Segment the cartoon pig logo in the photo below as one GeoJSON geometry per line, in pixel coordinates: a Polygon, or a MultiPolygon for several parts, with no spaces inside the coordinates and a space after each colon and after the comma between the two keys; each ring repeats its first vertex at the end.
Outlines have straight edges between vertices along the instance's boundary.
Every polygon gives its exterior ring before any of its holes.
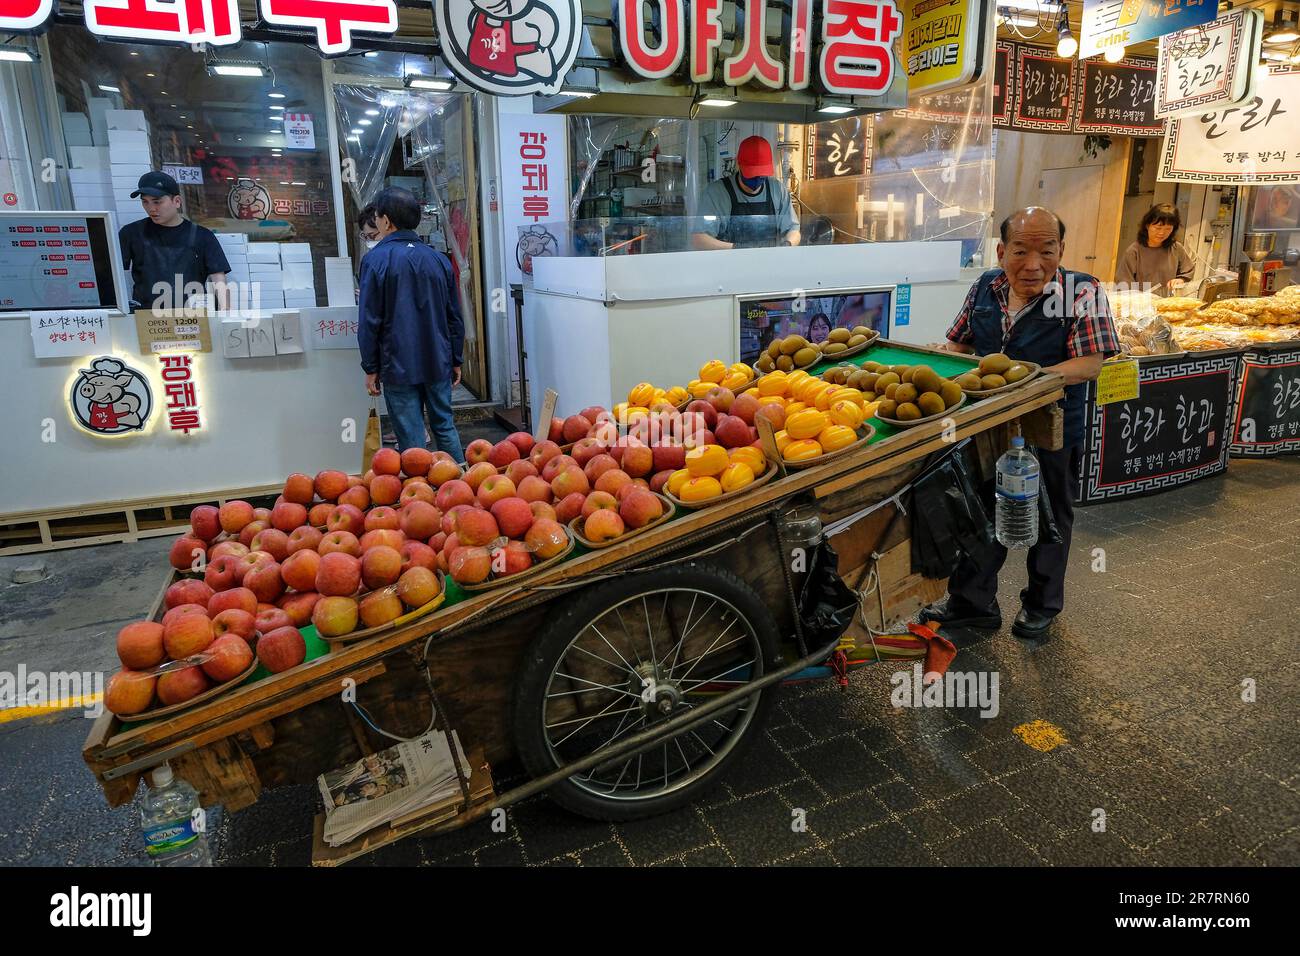
{"type": "Polygon", "coordinates": [[[76,420],[85,428],[99,435],[113,435],[143,429],[152,408],[152,397],[147,381],[136,371],[128,367],[120,360],[108,357],[100,357],[93,361],[90,368],[80,370],[72,385],[69,401],[76,420]]]}
{"type": "Polygon", "coordinates": [[[581,0],[435,0],[434,7],[445,61],[460,80],[483,92],[499,95],[557,94],[577,55],[582,27],[581,0]]]}

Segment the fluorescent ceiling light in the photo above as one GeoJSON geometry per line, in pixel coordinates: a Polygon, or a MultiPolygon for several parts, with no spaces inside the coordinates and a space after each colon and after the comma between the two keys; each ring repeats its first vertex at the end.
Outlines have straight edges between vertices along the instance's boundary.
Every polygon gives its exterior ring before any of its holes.
{"type": "Polygon", "coordinates": [[[278,104],[271,104],[268,108],[273,111],[276,110],[282,111],[286,108],[282,105],[278,104]]]}
{"type": "Polygon", "coordinates": [[[291,185],[296,186],[305,186],[305,182],[297,181],[295,181],[291,183],[291,185]]]}
{"type": "Polygon", "coordinates": [[[349,131],[354,135],[359,135],[364,133],[364,129],[357,127],[359,128],[353,128],[349,131]]]}
{"type": "Polygon", "coordinates": [[[817,112],[829,114],[842,114],[852,112],[854,107],[839,105],[828,105],[819,108],[817,112]]]}
{"type": "Polygon", "coordinates": [[[273,91],[268,93],[269,98],[277,99],[281,99],[285,98],[286,94],[282,92],[273,91]]]}
{"type": "Polygon", "coordinates": [[[368,116],[376,116],[380,115],[381,111],[380,110],[371,108],[366,110],[365,113],[368,116]]]}
{"type": "Polygon", "coordinates": [[[31,52],[25,50],[5,47],[0,49],[0,61],[9,62],[25,62],[29,63],[34,62],[35,58],[31,52]]]}
{"type": "Polygon", "coordinates": [[[363,126],[367,126],[372,125],[373,121],[369,119],[363,118],[358,121],[358,125],[363,126]]]}
{"type": "Polygon", "coordinates": [[[121,92],[119,87],[103,84],[99,84],[98,89],[102,91],[113,93],[119,93],[121,92]]]}
{"type": "Polygon", "coordinates": [[[260,65],[248,64],[214,63],[210,71],[218,75],[227,76],[260,77],[265,75],[265,71],[260,65]]]}
{"type": "Polygon", "coordinates": [[[283,185],[287,186],[291,183],[287,181],[281,181],[280,180],[279,185],[283,185]]]}
{"type": "Polygon", "coordinates": [[[590,98],[595,96],[597,91],[565,88],[561,88],[558,95],[579,98],[590,98]]]}
{"type": "Polygon", "coordinates": [[[721,107],[728,107],[736,105],[736,100],[713,97],[707,97],[699,101],[700,106],[721,107]]]}
{"type": "Polygon", "coordinates": [[[405,82],[409,88],[441,91],[451,90],[455,84],[452,81],[448,80],[412,75],[407,75],[405,82]]]}
{"type": "Polygon", "coordinates": [[[1280,32],[1274,33],[1264,38],[1264,43],[1289,43],[1300,39],[1300,33],[1293,30],[1285,30],[1280,32]]]}
{"type": "Polygon", "coordinates": [[[367,58],[375,58],[379,56],[379,51],[375,51],[366,51],[363,55],[367,58]]]}

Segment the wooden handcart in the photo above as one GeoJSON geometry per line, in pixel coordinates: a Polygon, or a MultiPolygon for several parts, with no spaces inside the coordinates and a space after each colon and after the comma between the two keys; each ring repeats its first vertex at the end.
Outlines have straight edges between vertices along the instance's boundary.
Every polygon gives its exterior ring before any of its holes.
{"type": "MultiPolygon", "coordinates": [[[[576,813],[621,821],[673,810],[693,800],[739,758],[770,712],[778,684],[827,662],[837,645],[809,646],[796,609],[807,529],[866,514],[833,538],[841,577],[856,591],[872,571],[875,591],[861,609],[862,623],[877,629],[943,594],[944,583],[911,573],[907,518],[896,497],[930,464],[970,437],[988,469],[1018,426],[1031,435],[1063,393],[1061,376],[1044,373],[1016,390],[962,406],[950,418],[903,430],[882,429],[881,438],[813,468],[789,472],[734,500],[686,513],[612,547],[583,552],[517,585],[465,596],[408,625],[359,641],[170,717],[128,728],[109,713],[95,722],[83,755],[113,806],[131,802],[143,774],[164,761],[199,790],[202,802],[237,810],[255,802],[263,788],[314,782],[318,775],[388,746],[343,698],[346,690],[388,732],[411,737],[428,726],[435,710],[439,727],[456,730],[469,758],[458,797],[366,834],[341,848],[325,845],[317,817],[313,863],[339,864],[405,836],[459,827],[540,791],[576,813]],[[490,768],[514,757],[529,773],[528,782],[497,793],[490,768]]],[[[881,342],[886,347],[938,360],[932,350],[881,342]]]]}

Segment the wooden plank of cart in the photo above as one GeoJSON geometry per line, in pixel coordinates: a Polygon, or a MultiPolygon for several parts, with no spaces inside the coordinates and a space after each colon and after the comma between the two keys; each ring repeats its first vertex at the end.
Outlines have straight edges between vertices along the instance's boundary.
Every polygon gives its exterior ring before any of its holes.
{"type": "MultiPolygon", "coordinates": [[[[1063,394],[1060,375],[1043,373],[1014,390],[965,405],[941,420],[894,432],[885,425],[875,440],[806,470],[790,471],[730,501],[689,512],[608,548],[581,553],[518,584],[471,595],[449,589],[447,605],[420,620],[349,645],[166,718],[131,726],[106,713],[93,727],[82,752],[112,806],[130,802],[144,773],[165,761],[200,791],[202,802],[237,810],[256,801],[262,788],[315,782],[317,775],[389,746],[343,697],[347,689],[378,725],[399,736],[417,736],[432,722],[457,732],[468,757],[457,796],[334,848],[321,839],[323,815],[317,816],[313,863],[338,865],[402,837],[459,827],[540,791],[578,814],[621,821],[668,811],[688,802],[723,773],[762,726],[780,682],[818,672],[839,643],[809,647],[797,611],[799,529],[811,515],[826,524],[866,513],[834,538],[840,578],[865,596],[857,626],[884,627],[944,593],[944,585],[911,572],[908,519],[896,497],[926,468],[971,437],[985,475],[1018,427],[1040,446],[1059,447],[1059,414],[1050,408],[1063,394]],[[528,782],[497,794],[490,767],[517,757],[531,776],[528,782]]],[[[855,361],[929,362],[939,370],[968,360],[950,353],[882,341],[855,361]]]]}

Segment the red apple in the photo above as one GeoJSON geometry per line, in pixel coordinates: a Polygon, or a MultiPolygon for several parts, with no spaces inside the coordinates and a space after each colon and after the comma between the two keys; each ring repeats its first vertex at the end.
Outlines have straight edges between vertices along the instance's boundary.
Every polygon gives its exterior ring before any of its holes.
{"type": "Polygon", "coordinates": [[[303,549],[288,556],[280,568],[280,572],[285,584],[298,591],[309,591],[314,589],[316,576],[319,566],[321,555],[312,550],[303,549]]]}
{"type": "Polygon", "coordinates": [[[548,427],[547,440],[558,444],[564,441],[563,434],[564,419],[553,417],[548,427]]]}
{"type": "MultiPolygon", "coordinates": [[[[257,643],[256,656],[263,666],[273,673],[280,673],[300,664],[305,660],[306,650],[304,638],[297,628],[290,626],[284,626],[262,635],[257,643]]],[[[356,618],[355,603],[346,597],[334,600],[347,601],[352,605],[351,618],[352,626],[337,633],[346,633],[355,628],[356,618]]],[[[317,604],[313,619],[320,633],[333,636],[334,632],[323,628],[316,619],[324,600],[317,604]]]]}
{"type": "Polygon", "coordinates": [[[651,447],[653,458],[652,468],[654,472],[679,470],[685,468],[685,448],[679,445],[658,444],[651,447]]]}
{"type": "Polygon", "coordinates": [[[413,502],[421,501],[431,505],[435,502],[436,494],[431,485],[426,481],[422,479],[417,481],[412,481],[404,486],[399,501],[403,509],[413,502]]]}
{"type": "Polygon", "coordinates": [[[505,474],[517,487],[524,478],[532,476],[539,476],[539,471],[526,457],[509,463],[506,467],[505,474]]]}
{"type": "Polygon", "coordinates": [[[593,512],[584,520],[583,527],[584,537],[593,542],[599,543],[611,540],[621,535],[625,532],[624,522],[615,509],[600,509],[593,512]]]}
{"type": "Polygon", "coordinates": [[[590,483],[594,484],[601,474],[619,467],[618,463],[611,454],[602,453],[597,455],[589,460],[584,467],[584,471],[590,483]]]}
{"type": "Polygon", "coordinates": [[[427,476],[433,462],[433,454],[425,448],[413,447],[401,452],[399,461],[401,472],[408,476],[427,476]]]}
{"type": "Polygon", "coordinates": [[[626,526],[631,529],[638,529],[661,517],[663,510],[662,501],[649,491],[637,488],[629,493],[619,506],[619,513],[626,526]]]}
{"type": "Polygon", "coordinates": [[[254,520],[254,508],[249,502],[242,500],[232,500],[221,505],[219,511],[219,522],[223,531],[229,534],[237,534],[249,523],[254,520]]]}
{"type": "Polygon", "coordinates": [[[214,617],[228,609],[242,609],[251,615],[256,613],[258,603],[256,595],[250,590],[241,586],[218,592],[207,603],[207,613],[214,617]]]}
{"type": "Polygon", "coordinates": [[[492,446],[488,459],[489,463],[498,468],[504,468],[521,457],[519,449],[515,444],[507,439],[503,439],[492,446]]]}
{"type": "Polygon", "coordinates": [[[116,647],[119,658],[126,669],[141,670],[157,666],[165,659],[166,653],[163,640],[164,626],[151,620],[129,623],[118,631],[116,643],[116,647]]]}
{"type": "Polygon", "coordinates": [[[453,534],[456,530],[456,525],[460,514],[466,511],[473,510],[477,510],[475,506],[471,505],[457,505],[445,513],[439,529],[446,534],[453,534]]]}
{"type": "Polygon", "coordinates": [[[401,526],[401,518],[397,509],[386,506],[376,506],[365,515],[364,522],[365,531],[383,529],[398,530],[401,526]]]}
{"type": "Polygon", "coordinates": [[[251,546],[251,542],[261,531],[265,530],[270,526],[269,521],[261,520],[254,520],[243,527],[239,533],[239,542],[247,546],[251,546]]]}
{"type": "Polygon", "coordinates": [[[264,551],[277,561],[282,561],[289,554],[289,537],[284,531],[273,528],[267,528],[254,537],[250,544],[253,551],[264,551]]]}
{"type": "Polygon", "coordinates": [[[400,479],[391,474],[379,474],[371,481],[369,487],[371,501],[377,505],[390,505],[396,503],[400,496],[402,488],[400,479]]]}
{"type": "Polygon", "coordinates": [[[485,508],[491,508],[493,504],[503,499],[516,496],[516,489],[514,483],[504,475],[494,474],[485,478],[477,488],[477,500],[485,508]]]}
{"type": "Polygon", "coordinates": [[[461,546],[456,548],[451,554],[448,560],[449,573],[456,582],[462,584],[477,584],[486,580],[491,572],[493,558],[486,548],[461,546]]]}
{"type": "Polygon", "coordinates": [[[643,477],[650,474],[653,470],[654,462],[654,454],[651,448],[645,445],[630,445],[625,449],[621,463],[621,470],[633,478],[643,477]]]}
{"type": "Polygon", "coordinates": [[[186,533],[173,544],[169,552],[169,561],[172,567],[181,571],[196,571],[201,569],[206,558],[207,546],[206,542],[200,538],[186,533]]]}
{"type": "MultiPolygon", "coordinates": [[[[262,522],[265,526],[270,526],[271,509],[264,507],[258,507],[254,509],[253,516],[253,521],[262,522]]],[[[278,496],[275,503],[278,503],[283,499],[278,496]]]]}
{"type": "Polygon", "coordinates": [[[361,598],[358,605],[358,615],[362,626],[366,628],[376,627],[389,623],[402,615],[404,607],[394,588],[386,587],[381,590],[372,591],[361,598]]]}
{"type": "Polygon", "coordinates": [[[324,535],[318,548],[318,553],[323,556],[333,553],[342,553],[356,557],[361,556],[362,548],[356,536],[350,532],[344,531],[335,531],[324,535]]]}
{"type": "Polygon", "coordinates": [[[524,543],[520,541],[510,541],[502,548],[498,548],[492,555],[492,561],[493,569],[498,576],[507,576],[527,570],[533,563],[533,557],[524,543]]]}
{"type": "Polygon", "coordinates": [[[314,489],[316,496],[327,502],[335,501],[344,492],[350,487],[349,476],[341,471],[331,470],[318,472],[314,479],[314,489]]]}
{"type": "Polygon", "coordinates": [[[201,666],[206,675],[218,684],[234,679],[247,670],[253,660],[253,652],[248,643],[237,634],[229,634],[214,640],[207,653],[211,656],[201,666]]]}
{"type": "Polygon", "coordinates": [[[698,399],[689,403],[681,419],[683,428],[689,428],[692,421],[691,412],[701,416],[703,420],[703,427],[711,428],[717,420],[718,410],[712,403],[704,399],[698,399]]]}
{"type": "Polygon", "coordinates": [[[325,596],[350,596],[358,590],[361,578],[360,561],[354,556],[341,552],[333,552],[322,556],[315,583],[315,590],[325,596]]]}
{"type": "Polygon", "coordinates": [[[226,555],[237,557],[247,554],[250,549],[236,540],[225,539],[212,546],[208,554],[209,564],[219,557],[226,555]]]}
{"type": "Polygon", "coordinates": [[[286,480],[283,491],[283,498],[287,502],[310,506],[314,498],[315,491],[313,478],[303,473],[292,473],[286,480]]]}
{"type": "Polygon", "coordinates": [[[428,474],[428,479],[432,485],[439,487],[446,483],[460,478],[462,474],[460,466],[449,458],[444,459],[435,459],[428,474]]]}
{"type": "Polygon", "coordinates": [[[387,546],[376,546],[365,552],[361,561],[361,577],[366,588],[373,590],[393,584],[398,580],[402,569],[402,556],[399,551],[387,546]]]}
{"type": "Polygon", "coordinates": [[[580,515],[585,519],[596,511],[603,509],[618,510],[618,501],[613,495],[603,491],[593,491],[587,496],[580,515]]]}
{"type": "Polygon", "coordinates": [[[209,689],[211,684],[209,679],[200,666],[193,666],[174,671],[170,671],[159,676],[157,680],[156,691],[160,703],[168,706],[188,701],[209,689]]]}
{"type": "Polygon", "coordinates": [[[408,539],[426,540],[438,531],[443,514],[432,504],[418,500],[412,502],[403,508],[400,517],[400,527],[408,539]]]}
{"type": "Polygon", "coordinates": [[[470,465],[489,462],[493,446],[491,442],[480,438],[472,441],[465,447],[465,461],[470,465]]]}
{"type": "Polygon", "coordinates": [[[555,476],[551,483],[554,495],[559,498],[563,498],[572,493],[586,493],[590,490],[591,485],[581,468],[575,464],[567,467],[555,476]]]}
{"type": "Polygon", "coordinates": [[[338,505],[348,505],[364,513],[371,505],[371,495],[369,487],[363,484],[359,484],[349,488],[338,497],[338,505]]]}
{"type": "Polygon", "coordinates": [[[406,537],[402,531],[390,529],[378,529],[367,532],[362,537],[359,544],[362,555],[369,550],[377,546],[386,546],[398,551],[405,542],[406,537]]]}
{"type": "Polygon", "coordinates": [[[517,485],[517,493],[519,497],[529,502],[550,502],[553,496],[551,486],[539,476],[527,476],[517,485]]]}
{"type": "Polygon", "coordinates": [[[597,438],[585,437],[575,443],[570,453],[576,463],[581,467],[585,467],[593,459],[607,452],[608,446],[597,438]]]}
{"type": "Polygon", "coordinates": [[[510,538],[521,539],[531,525],[534,517],[528,502],[518,497],[504,497],[494,502],[490,508],[492,516],[496,519],[500,532],[510,538]]]}
{"type": "Polygon", "coordinates": [[[593,422],[581,415],[572,415],[564,420],[562,428],[563,442],[568,443],[574,443],[587,436],[593,422]]]}
{"type": "Polygon", "coordinates": [[[320,530],[309,525],[295,529],[289,536],[286,557],[302,550],[317,550],[324,536],[320,530]]]}
{"type": "Polygon", "coordinates": [[[163,628],[163,643],[167,653],[172,659],[181,659],[200,652],[213,642],[214,635],[211,621],[205,616],[197,614],[186,614],[173,620],[163,628]]]}
{"type": "Polygon", "coordinates": [[[104,695],[104,705],[111,712],[119,716],[128,716],[148,710],[152,702],[156,684],[156,677],[133,670],[123,669],[112,675],[108,682],[104,695]]]}
{"type": "Polygon", "coordinates": [[[242,579],[244,568],[241,561],[246,555],[236,556],[228,554],[223,554],[208,563],[204,573],[204,583],[215,592],[221,592],[238,586],[242,579]]]}
{"type": "Polygon", "coordinates": [[[206,606],[195,604],[183,604],[167,610],[164,614],[160,622],[165,629],[171,622],[177,618],[186,614],[196,613],[205,616],[210,616],[206,606]]]}
{"type": "Polygon", "coordinates": [[[364,516],[361,510],[351,505],[338,505],[327,521],[327,531],[332,532],[347,532],[357,536],[364,532],[364,516]]]}
{"type": "MultiPolygon", "coordinates": [[[[436,565],[436,553],[441,547],[442,541],[438,542],[437,546],[416,541],[408,541],[403,546],[400,553],[402,560],[400,571],[404,572],[411,567],[418,566],[433,569],[436,565]]],[[[432,540],[437,538],[436,534],[432,540]]]]}
{"type": "Polygon", "coordinates": [[[547,439],[537,443],[529,454],[529,460],[540,473],[548,461],[562,453],[560,446],[551,440],[547,439]]]}
{"type": "Polygon", "coordinates": [[[256,625],[254,615],[242,609],[230,608],[219,613],[212,619],[214,636],[218,641],[224,635],[233,634],[248,642],[252,641],[256,635],[256,625]]]}
{"type": "Polygon", "coordinates": [[[307,523],[308,515],[308,510],[303,504],[285,501],[276,505],[271,511],[271,526],[287,534],[307,523]]]}
{"type": "Polygon", "coordinates": [[[585,503],[586,495],[579,492],[575,492],[562,498],[555,506],[556,520],[564,524],[567,524],[574,518],[579,516],[585,503]]]}
{"type": "Polygon", "coordinates": [[[280,598],[277,605],[289,618],[293,627],[303,627],[310,623],[312,613],[316,603],[320,600],[321,596],[315,591],[287,593],[280,598]]]}
{"type": "Polygon", "coordinates": [[[561,454],[550,459],[543,468],[541,473],[541,477],[548,482],[552,482],[556,476],[566,469],[572,467],[578,467],[576,460],[570,456],[565,454],[561,454]]]}
{"type": "Polygon", "coordinates": [[[649,484],[649,489],[653,492],[658,493],[662,493],[669,479],[673,475],[673,470],[666,469],[655,473],[652,477],[649,484]]]}
{"type": "Polygon", "coordinates": [[[605,492],[611,495],[617,495],[620,488],[633,480],[624,470],[616,469],[604,473],[595,484],[595,490],[605,492]]]}
{"type": "Polygon", "coordinates": [[[164,606],[169,609],[184,604],[194,604],[205,605],[216,590],[203,580],[186,578],[176,582],[169,586],[164,595],[164,606]]]}
{"type": "Polygon", "coordinates": [[[525,537],[525,543],[532,551],[538,560],[546,560],[560,554],[568,545],[569,539],[565,528],[556,520],[544,518],[537,518],[529,529],[525,537]]]}
{"type": "Polygon", "coordinates": [[[731,389],[721,386],[715,386],[706,393],[705,400],[714,407],[719,416],[723,413],[729,412],[735,400],[735,395],[731,389]]]}
{"type": "Polygon", "coordinates": [[[328,520],[336,508],[335,504],[322,502],[312,506],[309,512],[308,519],[308,523],[312,526],[319,529],[327,527],[328,520]]]}
{"type": "Polygon", "coordinates": [[[485,480],[498,474],[497,469],[489,462],[479,462],[472,465],[465,474],[464,480],[475,492],[485,480]]]}
{"type": "Polygon", "coordinates": [[[445,515],[454,507],[460,505],[470,505],[475,499],[475,491],[466,481],[459,479],[453,479],[440,485],[436,494],[435,504],[445,515]]]}
{"type": "Polygon", "coordinates": [[[714,430],[718,443],[728,449],[741,447],[751,444],[753,440],[750,426],[738,416],[728,415],[721,415],[714,430]]]}
{"type": "Polygon", "coordinates": [[[273,561],[268,564],[261,565],[249,571],[244,577],[243,586],[251,590],[260,602],[271,602],[278,598],[284,591],[284,581],[281,576],[281,564],[273,561]]]}
{"type": "Polygon", "coordinates": [[[555,509],[549,502],[541,501],[531,501],[530,508],[534,516],[535,521],[539,519],[556,520],[556,513],[555,509]]]}
{"type": "Polygon", "coordinates": [[[222,531],[219,515],[219,509],[210,505],[198,505],[190,512],[190,521],[192,536],[210,544],[222,531]]]}
{"type": "Polygon", "coordinates": [[[401,459],[399,453],[393,448],[381,448],[372,456],[371,467],[376,476],[381,475],[397,476],[401,470],[401,459]]]}
{"type": "Polygon", "coordinates": [[[456,523],[456,534],[461,544],[473,547],[483,546],[500,536],[500,530],[494,517],[489,511],[468,510],[460,513],[456,523]]]}
{"type": "Polygon", "coordinates": [[[535,445],[533,437],[529,433],[520,431],[508,435],[507,439],[516,445],[522,457],[528,457],[535,445]]]}

